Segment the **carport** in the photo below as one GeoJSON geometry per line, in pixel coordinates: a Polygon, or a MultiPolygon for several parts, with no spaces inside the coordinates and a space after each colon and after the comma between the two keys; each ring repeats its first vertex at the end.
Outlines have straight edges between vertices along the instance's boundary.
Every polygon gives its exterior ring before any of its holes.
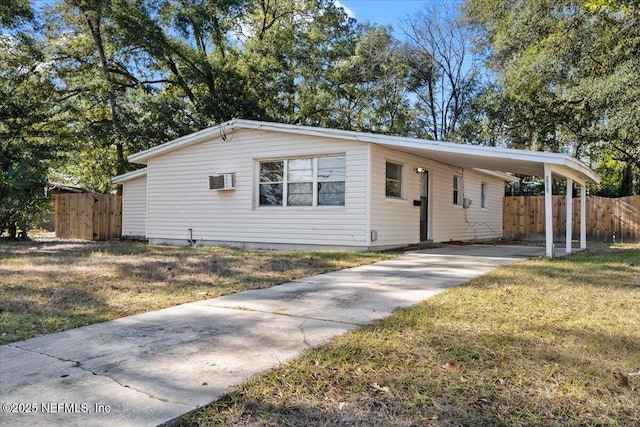
{"type": "Polygon", "coordinates": [[[567,254],[572,253],[572,197],[574,184],[578,186],[580,197],[580,228],[579,249],[586,249],[586,184],[599,184],[601,178],[585,164],[566,154],[531,151],[492,147],[457,144],[445,142],[432,141],[428,144],[413,141],[407,138],[395,139],[390,143],[388,137],[377,137],[373,135],[367,138],[371,143],[430,159],[447,164],[461,167],[522,174],[540,177],[544,177],[545,187],[545,223],[546,257],[554,257],[552,203],[552,178],[557,177],[565,180],[567,185],[566,230],[565,250],[567,254]]]}

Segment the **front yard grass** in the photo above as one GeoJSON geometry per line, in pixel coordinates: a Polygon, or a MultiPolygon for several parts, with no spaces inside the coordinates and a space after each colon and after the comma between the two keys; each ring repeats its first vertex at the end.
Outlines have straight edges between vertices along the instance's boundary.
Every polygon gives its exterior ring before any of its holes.
{"type": "Polygon", "coordinates": [[[573,426],[638,426],[640,422],[640,377],[627,374],[640,371],[640,249],[637,244],[578,253],[562,259],[534,259],[507,266],[391,316],[339,337],[327,345],[314,349],[278,368],[252,378],[216,402],[184,416],[176,423],[181,426],[229,425],[240,426],[573,426]]]}
{"type": "Polygon", "coordinates": [[[392,257],[392,254],[327,251],[307,252],[277,251],[246,251],[217,247],[185,247],[155,246],[125,241],[99,242],[65,242],[50,240],[22,242],[0,240],[0,345],[45,334],[193,301],[211,298],[244,290],[268,287],[302,277],[374,262],[392,257]]]}

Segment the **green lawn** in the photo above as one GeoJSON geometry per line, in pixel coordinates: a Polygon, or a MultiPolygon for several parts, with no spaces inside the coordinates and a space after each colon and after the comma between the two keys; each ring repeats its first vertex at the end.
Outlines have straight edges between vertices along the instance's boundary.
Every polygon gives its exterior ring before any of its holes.
{"type": "Polygon", "coordinates": [[[249,289],[268,287],[302,277],[355,266],[390,258],[392,254],[347,252],[330,252],[245,251],[216,247],[186,247],[154,246],[124,241],[102,242],[63,242],[52,240],[21,242],[0,240],[0,345],[49,333],[188,302],[205,299],[249,289]]]}
{"type": "Polygon", "coordinates": [[[502,268],[415,306],[401,310],[389,317],[344,335],[278,368],[252,378],[222,399],[183,417],[177,424],[183,426],[216,425],[251,426],[330,426],[640,426],[640,376],[630,377],[627,386],[617,373],[627,374],[640,371],[640,249],[637,244],[579,253],[561,259],[533,259],[502,268]]]}

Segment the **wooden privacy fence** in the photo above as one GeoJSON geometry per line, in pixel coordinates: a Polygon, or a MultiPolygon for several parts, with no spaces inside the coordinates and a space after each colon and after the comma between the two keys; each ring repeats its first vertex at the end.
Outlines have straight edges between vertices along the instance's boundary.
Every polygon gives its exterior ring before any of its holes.
{"type": "Polygon", "coordinates": [[[122,229],[122,197],[116,195],[81,193],[70,193],[68,194],[54,194],[54,201],[55,211],[54,224],[56,236],[60,238],[68,238],[88,240],[107,240],[120,237],[122,229]]]}
{"type": "MultiPolygon", "coordinates": [[[[588,240],[609,242],[613,241],[624,242],[640,242],[640,195],[614,199],[601,197],[586,196],[586,228],[588,240]]],[[[523,240],[544,238],[545,213],[544,196],[510,196],[504,198],[503,234],[505,239],[523,240]]],[[[565,221],[566,213],[566,196],[553,196],[553,212],[554,238],[564,239],[566,227],[565,221]]],[[[572,232],[574,240],[580,237],[580,198],[573,198],[572,214],[572,232]]]]}

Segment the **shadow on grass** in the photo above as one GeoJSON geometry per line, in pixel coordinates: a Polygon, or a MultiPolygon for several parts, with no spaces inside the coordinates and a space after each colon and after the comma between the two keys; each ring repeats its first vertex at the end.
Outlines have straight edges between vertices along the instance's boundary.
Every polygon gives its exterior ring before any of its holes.
{"type": "MultiPolygon", "coordinates": [[[[333,252],[318,253],[265,251],[244,251],[219,247],[185,247],[155,246],[125,241],[97,242],[66,242],[6,241],[0,241],[0,344],[147,311],[228,294],[244,290],[266,288],[298,278],[341,268],[340,262],[344,262],[342,254],[333,252]]],[[[384,255],[353,254],[345,257],[353,265],[384,258],[384,255]]]]}
{"type": "Polygon", "coordinates": [[[375,339],[358,343],[351,340],[339,340],[331,346],[311,351],[289,369],[280,369],[251,381],[254,385],[228,394],[215,402],[168,424],[182,427],[224,425],[247,426],[280,425],[303,426],[498,426],[522,425],[541,426],[553,425],[572,426],[598,425],[635,426],[640,412],[638,399],[639,385],[623,389],[614,385],[611,371],[617,368],[631,368],[640,362],[640,343],[625,335],[592,332],[584,329],[551,328],[542,334],[553,334],[553,342],[542,343],[536,338],[529,339],[509,334],[467,334],[454,328],[441,330],[436,334],[422,334],[424,340],[417,345],[410,342],[391,344],[398,335],[406,335],[405,327],[383,321],[362,329],[362,333],[375,333],[375,339]],[[440,367],[445,361],[453,361],[463,369],[460,374],[448,373],[440,367]],[[580,349],[595,342],[607,351],[605,355],[580,349]],[[388,387],[388,393],[373,389],[373,383],[388,387]],[[557,346],[562,341],[576,342],[576,346],[557,346]]]}
{"type": "Polygon", "coordinates": [[[183,427],[214,425],[261,426],[265,425],[412,426],[636,426],[640,415],[640,380],[630,380],[629,386],[622,387],[614,382],[613,372],[636,372],[640,367],[639,292],[637,250],[624,253],[588,254],[554,260],[535,260],[505,268],[458,288],[340,337],[331,344],[312,350],[289,364],[251,379],[237,390],[171,424],[183,427]],[[441,368],[447,361],[460,367],[460,374],[441,368]]]}

